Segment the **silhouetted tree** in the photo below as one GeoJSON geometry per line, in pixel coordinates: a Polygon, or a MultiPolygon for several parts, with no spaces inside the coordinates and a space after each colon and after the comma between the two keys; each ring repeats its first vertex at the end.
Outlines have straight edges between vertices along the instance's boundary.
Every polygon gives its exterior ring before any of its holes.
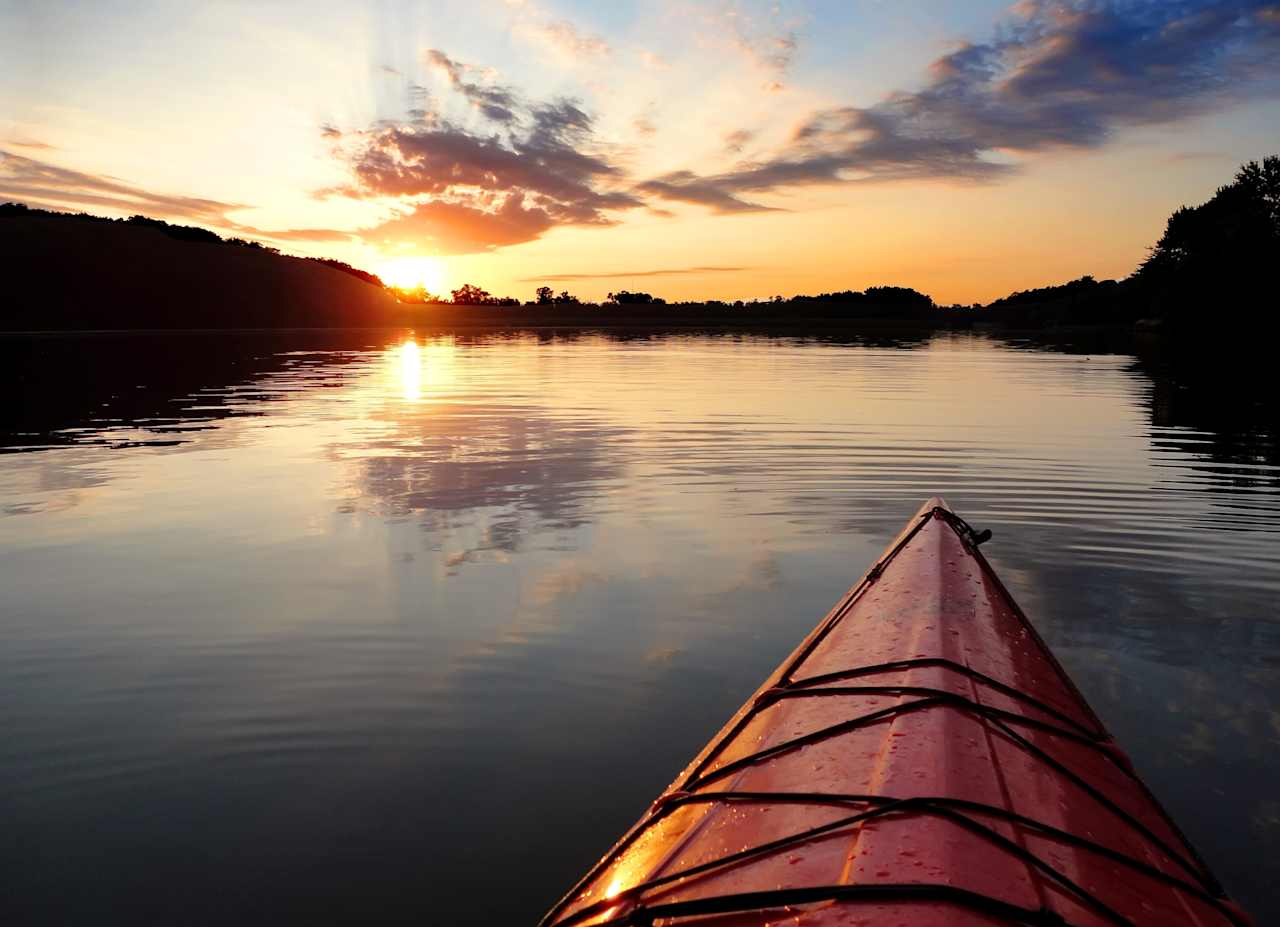
{"type": "Polygon", "coordinates": [[[581,300],[576,296],[572,295],[566,291],[562,291],[559,295],[554,298],[555,305],[581,305],[581,300]]]}
{"type": "Polygon", "coordinates": [[[665,305],[665,300],[655,297],[650,294],[642,292],[633,292],[623,290],[607,294],[607,301],[612,304],[645,305],[665,305]]]}
{"type": "Polygon", "coordinates": [[[1280,256],[1280,155],[1243,165],[1231,184],[1221,187],[1210,200],[1196,207],[1181,207],[1170,216],[1163,234],[1135,275],[1157,314],[1175,321],[1200,318],[1226,304],[1239,311],[1254,305],[1259,297],[1275,303],[1274,267],[1280,256]]]}
{"type": "Polygon", "coordinates": [[[930,309],[934,308],[933,300],[928,296],[909,287],[887,286],[868,287],[864,292],[865,297],[873,303],[918,309],[930,309]]]}
{"type": "Polygon", "coordinates": [[[466,284],[451,292],[452,303],[462,305],[490,305],[495,301],[489,292],[477,286],[470,284],[466,284]]]}
{"type": "Polygon", "coordinates": [[[547,286],[543,286],[536,289],[536,303],[540,305],[548,305],[553,303],[553,291],[551,287],[547,286]]]}
{"type": "Polygon", "coordinates": [[[399,301],[403,303],[416,303],[420,304],[440,302],[440,298],[427,290],[424,285],[409,288],[399,287],[388,287],[389,292],[399,301]]]}

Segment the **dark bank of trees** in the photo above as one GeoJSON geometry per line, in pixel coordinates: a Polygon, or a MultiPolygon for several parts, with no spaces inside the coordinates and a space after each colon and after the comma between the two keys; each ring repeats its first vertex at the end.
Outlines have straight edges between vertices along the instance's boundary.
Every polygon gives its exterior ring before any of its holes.
{"type": "MultiPolygon", "coordinates": [[[[83,213],[70,214],[31,208],[21,203],[0,203],[0,220],[18,218],[50,218],[67,221],[111,224],[154,229],[169,238],[179,241],[230,246],[255,250],[278,256],[279,249],[239,237],[225,238],[210,230],[200,227],[174,224],[161,220],[136,214],[126,219],[116,219],[83,213]]],[[[385,286],[378,276],[335,259],[327,258],[304,257],[298,259],[312,262],[337,270],[380,288],[385,286]]]]}
{"type": "Polygon", "coordinates": [[[115,220],[76,216],[6,204],[0,207],[0,270],[5,282],[5,296],[0,301],[0,331],[62,331],[349,327],[396,324],[400,307],[374,277],[340,262],[290,257],[250,242],[226,240],[208,231],[144,218],[115,220]]]}
{"type": "Polygon", "coordinates": [[[1136,296],[1135,289],[1128,281],[1105,280],[1099,281],[1089,274],[1068,283],[1018,291],[966,313],[975,320],[1008,327],[1033,329],[1120,324],[1131,325],[1148,313],[1136,296]]]}

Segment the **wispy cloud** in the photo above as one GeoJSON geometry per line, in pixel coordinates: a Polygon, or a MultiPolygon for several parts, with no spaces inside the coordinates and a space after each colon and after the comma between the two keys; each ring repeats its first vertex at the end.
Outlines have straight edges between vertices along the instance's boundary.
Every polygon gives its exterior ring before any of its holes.
{"type": "Polygon", "coordinates": [[[155,193],[106,175],[91,174],[60,167],[47,162],[0,150],[0,196],[26,201],[37,200],[47,204],[63,204],[63,208],[102,207],[205,222],[225,227],[235,225],[227,217],[227,212],[247,208],[243,205],[202,198],[155,193]]]}
{"type": "Polygon", "coordinates": [[[611,45],[603,37],[585,30],[566,19],[553,17],[538,5],[528,0],[508,0],[507,6],[512,9],[515,17],[512,29],[513,33],[528,40],[549,52],[558,60],[568,65],[597,64],[612,53],[611,45]]]}
{"type": "Polygon", "coordinates": [[[156,193],[112,177],[67,169],[42,161],[0,150],[0,199],[12,198],[40,208],[60,210],[89,209],[108,209],[203,224],[240,234],[280,241],[332,242],[349,240],[352,233],[337,230],[313,228],[269,230],[239,223],[229,217],[229,213],[250,208],[244,205],[203,198],[156,193]]]}
{"type": "Polygon", "coordinates": [[[763,15],[753,13],[747,4],[735,2],[726,4],[719,12],[717,28],[724,28],[739,51],[745,55],[763,77],[762,89],[773,93],[785,88],[783,83],[799,47],[799,39],[793,20],[785,20],[782,5],[773,3],[763,15]]]}
{"type": "Polygon", "coordinates": [[[672,200],[701,203],[723,213],[759,208],[744,196],[819,184],[941,178],[977,181],[998,179],[1017,169],[1007,156],[1062,147],[1098,147],[1124,127],[1166,123],[1276,89],[1280,71],[1280,4],[1255,0],[1179,0],[1076,0],[1072,2],[1022,1],[989,42],[964,45],[934,62],[922,90],[895,93],[871,107],[837,107],[810,113],[780,151],[717,174],[673,173],[641,185],[646,193],[672,200]]]}
{"type": "Polygon", "coordinates": [[[546,274],[535,277],[524,278],[518,281],[523,283],[546,282],[565,282],[585,280],[658,277],[727,273],[734,273],[752,270],[754,268],[739,266],[695,266],[693,267],[671,268],[629,271],[586,273],[566,273],[546,274]]]}
{"type": "Polygon", "coordinates": [[[23,139],[8,139],[5,143],[12,147],[22,148],[32,150],[43,150],[50,151],[57,150],[56,146],[35,140],[23,139]]]}
{"type": "Polygon", "coordinates": [[[705,177],[684,169],[639,183],[636,189],[641,193],[667,200],[705,206],[718,213],[731,213],[767,211],[776,208],[745,200],[736,195],[732,185],[722,177],[705,177]]]}
{"type": "Polygon", "coordinates": [[[234,230],[243,234],[280,241],[313,242],[339,242],[350,241],[354,236],[354,232],[320,228],[300,228],[277,230],[268,230],[242,225],[235,225],[234,230]]]}
{"type": "Polygon", "coordinates": [[[597,35],[582,32],[570,22],[563,20],[556,20],[547,22],[528,22],[518,25],[517,31],[533,39],[563,59],[572,63],[580,63],[598,60],[610,54],[611,50],[609,43],[597,35]]]}
{"type": "Polygon", "coordinates": [[[725,138],[725,142],[726,150],[736,154],[741,152],[746,145],[747,145],[755,138],[756,132],[748,129],[739,129],[729,133],[725,138]]]}
{"type": "Polygon", "coordinates": [[[451,87],[466,99],[486,117],[492,121],[507,124],[517,120],[516,111],[517,101],[511,89],[504,86],[471,79],[472,73],[479,70],[456,61],[437,49],[430,49],[424,55],[426,62],[443,74],[451,87]]]}

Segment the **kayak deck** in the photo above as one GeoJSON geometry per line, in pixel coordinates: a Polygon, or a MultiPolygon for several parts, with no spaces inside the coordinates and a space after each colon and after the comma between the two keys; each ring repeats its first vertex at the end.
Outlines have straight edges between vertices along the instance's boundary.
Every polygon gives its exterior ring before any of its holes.
{"type": "Polygon", "coordinates": [[[894,543],[617,844],[542,921],[544,927],[605,924],[793,925],[1073,925],[1223,925],[1248,923],[1148,790],[976,548],[981,539],[939,498],[925,504],[894,543]]]}

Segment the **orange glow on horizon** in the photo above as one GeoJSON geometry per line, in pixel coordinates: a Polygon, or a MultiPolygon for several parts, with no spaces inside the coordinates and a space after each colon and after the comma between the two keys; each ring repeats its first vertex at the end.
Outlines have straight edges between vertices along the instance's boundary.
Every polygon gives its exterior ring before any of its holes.
{"type": "Polygon", "coordinates": [[[379,266],[376,272],[383,282],[390,286],[401,289],[415,289],[421,286],[434,295],[444,295],[445,281],[445,270],[444,263],[440,258],[429,256],[413,256],[393,259],[379,266]]]}

